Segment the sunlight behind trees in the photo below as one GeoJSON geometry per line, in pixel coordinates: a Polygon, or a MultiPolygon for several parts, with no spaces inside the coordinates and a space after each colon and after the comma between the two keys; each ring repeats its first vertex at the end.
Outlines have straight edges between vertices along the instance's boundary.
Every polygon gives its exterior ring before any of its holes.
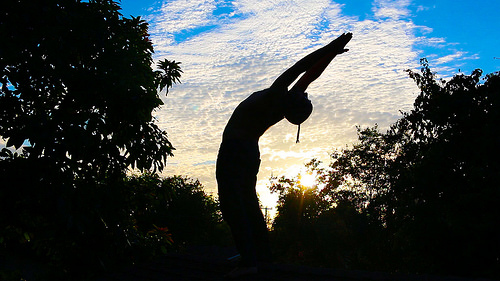
{"type": "Polygon", "coordinates": [[[314,174],[312,173],[306,172],[298,175],[298,183],[306,189],[311,188],[313,188],[316,184],[316,178],[314,174]]]}

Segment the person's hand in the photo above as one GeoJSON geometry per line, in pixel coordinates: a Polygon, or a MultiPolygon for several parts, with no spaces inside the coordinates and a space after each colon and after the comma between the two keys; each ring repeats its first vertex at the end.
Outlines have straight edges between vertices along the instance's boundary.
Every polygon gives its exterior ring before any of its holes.
{"type": "Polygon", "coordinates": [[[344,33],[336,39],[333,41],[338,41],[338,44],[342,44],[344,47],[352,38],[352,33],[348,32],[350,33],[344,33]]]}
{"type": "Polygon", "coordinates": [[[347,44],[352,38],[352,33],[348,32],[350,33],[345,33],[340,36],[334,40],[329,44],[334,52],[338,54],[341,54],[346,52],[350,49],[345,49],[345,47],[347,44]]]}

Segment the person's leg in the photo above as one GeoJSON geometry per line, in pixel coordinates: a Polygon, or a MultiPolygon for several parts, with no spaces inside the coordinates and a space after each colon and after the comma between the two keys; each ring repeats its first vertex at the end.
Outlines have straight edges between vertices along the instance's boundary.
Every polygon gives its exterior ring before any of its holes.
{"type": "Polygon", "coordinates": [[[241,208],[241,204],[238,209],[234,206],[229,209],[225,208],[222,208],[222,200],[221,203],[221,209],[226,216],[223,215],[224,219],[230,227],[235,244],[241,258],[237,267],[223,276],[227,278],[231,279],[243,276],[258,274],[256,253],[254,247],[253,238],[251,234],[250,224],[243,219],[245,215],[234,212],[241,208]],[[234,216],[229,214],[238,214],[234,216]]]}
{"type": "Polygon", "coordinates": [[[230,228],[236,248],[241,256],[240,266],[247,267],[256,266],[256,261],[257,259],[255,250],[251,224],[246,208],[243,208],[244,202],[241,197],[235,194],[227,196],[227,193],[224,197],[224,192],[219,192],[219,197],[223,218],[228,224],[230,228]]]}
{"type": "Polygon", "coordinates": [[[255,189],[255,184],[252,191],[248,193],[246,197],[248,199],[245,203],[245,207],[247,210],[249,221],[251,226],[252,236],[254,244],[254,248],[257,259],[257,261],[262,262],[266,262],[271,260],[271,253],[267,225],[263,216],[255,189]]]}
{"type": "Polygon", "coordinates": [[[240,266],[247,267],[255,267],[257,259],[255,248],[254,232],[252,223],[250,210],[253,209],[247,207],[248,201],[254,201],[248,195],[248,190],[253,190],[255,194],[256,175],[260,164],[258,148],[257,144],[242,142],[233,142],[221,145],[217,162],[216,174],[218,183],[219,197],[223,217],[230,227],[236,247],[241,256],[240,266]]]}

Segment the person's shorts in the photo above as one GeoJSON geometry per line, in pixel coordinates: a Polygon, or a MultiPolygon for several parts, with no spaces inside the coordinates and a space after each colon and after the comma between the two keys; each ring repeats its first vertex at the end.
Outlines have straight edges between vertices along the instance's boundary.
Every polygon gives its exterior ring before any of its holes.
{"type": "Polygon", "coordinates": [[[260,154],[258,144],[257,142],[251,141],[229,140],[231,141],[223,141],[220,147],[216,167],[216,176],[218,184],[219,193],[227,189],[233,189],[234,192],[238,192],[238,189],[246,189],[250,188],[254,190],[255,186],[256,177],[259,170],[260,162],[260,154]]]}

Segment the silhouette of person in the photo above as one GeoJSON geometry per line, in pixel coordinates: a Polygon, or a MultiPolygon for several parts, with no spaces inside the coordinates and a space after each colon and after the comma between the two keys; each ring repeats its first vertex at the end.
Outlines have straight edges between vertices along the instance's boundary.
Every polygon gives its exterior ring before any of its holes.
{"type": "Polygon", "coordinates": [[[217,160],[216,169],[216,177],[218,185],[219,200],[223,217],[230,227],[236,247],[241,256],[239,267],[229,274],[228,278],[257,272],[257,263],[268,261],[271,256],[267,226],[261,211],[255,188],[260,164],[260,154],[258,144],[259,139],[268,128],[285,118],[293,124],[299,125],[307,119],[312,111],[312,105],[305,92],[310,83],[319,77],[336,55],[346,52],[345,45],[352,39],[352,33],[342,35],[327,45],[311,53],[297,62],[276,79],[270,88],[253,93],[236,107],[224,130],[217,160]],[[289,91],[288,88],[303,72],[304,74],[289,91]]]}

